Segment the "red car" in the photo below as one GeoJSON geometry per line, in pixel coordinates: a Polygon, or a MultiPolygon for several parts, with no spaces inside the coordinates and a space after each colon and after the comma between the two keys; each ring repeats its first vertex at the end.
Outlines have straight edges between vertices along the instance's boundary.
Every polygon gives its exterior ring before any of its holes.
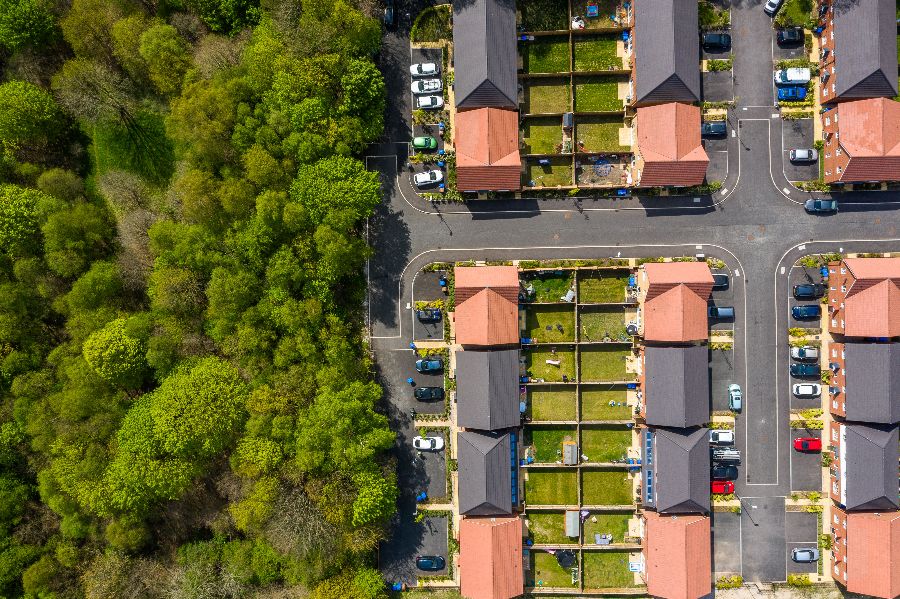
{"type": "Polygon", "coordinates": [[[714,494],[730,494],[734,493],[734,483],[730,481],[711,481],[711,492],[714,494]]]}
{"type": "Polygon", "coordinates": [[[798,438],[793,441],[794,449],[801,452],[814,452],[821,451],[822,447],[822,443],[820,439],[816,438],[798,438]]]}

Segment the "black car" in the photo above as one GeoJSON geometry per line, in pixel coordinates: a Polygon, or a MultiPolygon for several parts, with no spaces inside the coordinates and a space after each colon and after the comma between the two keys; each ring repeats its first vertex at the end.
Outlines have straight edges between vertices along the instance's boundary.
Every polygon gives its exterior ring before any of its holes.
{"type": "Polygon", "coordinates": [[[393,28],[396,24],[396,14],[394,5],[393,0],[387,0],[385,5],[383,19],[384,23],[387,28],[393,28]]]}
{"type": "Polygon", "coordinates": [[[809,363],[795,363],[790,365],[790,375],[797,377],[821,377],[821,371],[818,365],[809,363]]]}
{"type": "Polygon", "coordinates": [[[421,570],[428,571],[439,571],[445,569],[445,559],[441,556],[428,555],[424,556],[416,556],[416,567],[421,570]]]}
{"type": "Polygon", "coordinates": [[[719,273],[713,273],[713,290],[727,290],[729,287],[729,277],[727,274],[719,273]]]}
{"type": "Polygon", "coordinates": [[[795,306],[791,308],[792,315],[795,320],[818,319],[821,315],[821,307],[818,305],[801,305],[799,306],[795,306]]]}
{"type": "Polygon", "coordinates": [[[804,42],[804,33],[802,27],[791,27],[778,30],[776,38],[779,45],[790,45],[799,44],[804,42]]]}
{"type": "Polygon", "coordinates": [[[702,35],[701,44],[704,49],[708,51],[726,51],[730,49],[731,45],[731,36],[726,33],[706,33],[702,35]]]}
{"type": "Polygon", "coordinates": [[[727,135],[727,129],[725,121],[704,121],[701,125],[701,135],[709,137],[719,137],[727,135]]]}
{"type": "Polygon", "coordinates": [[[417,387],[414,392],[415,399],[422,401],[437,400],[442,400],[445,394],[444,389],[440,387],[417,387]]]}
{"type": "Polygon", "coordinates": [[[716,465],[711,468],[711,476],[712,480],[718,480],[733,481],[738,479],[738,471],[735,466],[727,465],[716,465]]]}
{"type": "Polygon", "coordinates": [[[416,316],[418,320],[424,323],[433,323],[440,322],[442,317],[440,309],[434,308],[426,308],[422,309],[416,310],[416,316]]]}
{"type": "Polygon", "coordinates": [[[825,293],[827,289],[824,284],[798,284],[793,287],[793,296],[797,299],[817,299],[822,297],[825,293]]]}

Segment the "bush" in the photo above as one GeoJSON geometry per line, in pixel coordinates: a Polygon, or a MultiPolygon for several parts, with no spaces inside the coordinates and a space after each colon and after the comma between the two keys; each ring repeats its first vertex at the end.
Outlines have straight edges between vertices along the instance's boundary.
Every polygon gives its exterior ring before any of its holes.
{"type": "Polygon", "coordinates": [[[416,43],[420,43],[424,42],[429,43],[448,41],[452,38],[452,29],[450,23],[450,17],[451,15],[450,4],[428,7],[418,15],[411,29],[410,36],[412,42],[416,43]]]}
{"type": "Polygon", "coordinates": [[[732,69],[733,60],[729,58],[730,59],[712,59],[707,61],[707,70],[710,72],[727,71],[732,69]]]}
{"type": "Polygon", "coordinates": [[[812,582],[807,574],[788,574],[787,581],[788,586],[799,587],[806,587],[811,586],[812,582]]]}
{"type": "Polygon", "coordinates": [[[743,584],[743,578],[739,575],[732,576],[725,576],[721,577],[716,580],[716,589],[720,590],[740,588],[743,584]]]}

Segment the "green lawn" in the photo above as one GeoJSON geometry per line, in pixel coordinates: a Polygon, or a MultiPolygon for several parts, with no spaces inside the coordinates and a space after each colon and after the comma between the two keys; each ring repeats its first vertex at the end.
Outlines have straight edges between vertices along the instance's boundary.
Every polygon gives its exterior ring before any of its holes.
{"type": "Polygon", "coordinates": [[[575,137],[580,151],[595,153],[606,153],[629,152],[631,147],[619,145],[619,130],[623,128],[624,124],[621,117],[601,117],[580,117],[576,122],[576,133],[575,137]]]}
{"type": "Polygon", "coordinates": [[[527,118],[523,124],[523,139],[525,144],[524,153],[529,154],[559,154],[557,147],[562,145],[562,122],[560,117],[544,117],[542,118],[527,118]]]}
{"type": "Polygon", "coordinates": [[[632,406],[610,406],[609,402],[626,403],[626,388],[622,386],[604,387],[602,388],[581,388],[581,420],[631,420],[633,411],[632,406]]]}
{"type": "Polygon", "coordinates": [[[602,271],[588,275],[583,272],[579,272],[579,302],[583,304],[588,303],[621,303],[625,301],[625,293],[629,278],[628,271],[602,271]]]}
{"type": "Polygon", "coordinates": [[[532,187],[545,187],[568,186],[573,185],[574,170],[570,159],[551,159],[551,164],[544,166],[529,163],[526,167],[526,185],[532,187]]]}
{"type": "Polygon", "coordinates": [[[525,501],[531,505],[575,505],[577,501],[577,473],[574,469],[567,470],[530,470],[525,485],[525,501]]]}
{"type": "Polygon", "coordinates": [[[775,18],[775,23],[779,26],[802,26],[813,25],[813,17],[812,13],[815,8],[815,2],[812,0],[785,0],[785,1],[775,18]]]}
{"type": "Polygon", "coordinates": [[[626,364],[625,359],[631,352],[624,346],[619,344],[610,346],[591,346],[583,348],[580,353],[580,380],[587,382],[611,382],[624,381],[634,377],[634,374],[626,374],[626,364]]]}
{"type": "Polygon", "coordinates": [[[542,343],[575,342],[575,315],[574,306],[570,304],[564,305],[546,306],[530,305],[526,307],[526,332],[525,336],[533,339],[535,343],[542,343]]]}
{"type": "Polygon", "coordinates": [[[556,31],[568,29],[568,3],[564,0],[521,0],[515,5],[521,13],[521,25],[525,31],[556,31]]]}
{"type": "Polygon", "coordinates": [[[564,513],[556,512],[530,512],[526,515],[528,522],[528,526],[533,542],[538,544],[578,543],[578,538],[571,539],[565,535],[565,517],[564,513]]]}
{"type": "Polygon", "coordinates": [[[533,79],[524,81],[525,114],[544,113],[562,113],[570,110],[570,86],[567,80],[556,79],[533,79]]]}
{"type": "Polygon", "coordinates": [[[528,391],[528,415],[535,421],[548,420],[576,420],[576,393],[574,389],[563,387],[559,388],[531,387],[528,391]]]}
{"type": "Polygon", "coordinates": [[[543,587],[558,588],[562,587],[569,588],[573,588],[578,586],[572,584],[572,577],[569,569],[563,569],[557,562],[555,556],[544,552],[532,552],[534,563],[532,571],[526,573],[527,583],[537,587],[543,587]]]}
{"type": "Polygon", "coordinates": [[[629,571],[629,553],[625,552],[584,552],[583,572],[585,588],[594,589],[632,587],[637,586],[634,581],[634,573],[629,571]]]}
{"type": "Polygon", "coordinates": [[[622,77],[612,76],[594,76],[575,79],[575,110],[591,112],[610,112],[623,110],[623,101],[618,98],[618,84],[626,79],[622,77]]]}
{"type": "Polygon", "coordinates": [[[623,543],[624,539],[628,532],[628,522],[633,518],[632,514],[593,514],[588,517],[583,526],[583,542],[586,544],[594,543],[594,537],[595,533],[604,534],[613,534],[613,544],[618,544],[623,543]]]}
{"type": "Polygon", "coordinates": [[[632,432],[628,429],[588,428],[581,428],[581,453],[587,456],[590,462],[606,463],[625,457],[627,449],[631,444],[632,432]]]}
{"type": "Polygon", "coordinates": [[[529,273],[525,281],[526,287],[533,287],[534,291],[534,297],[532,301],[540,303],[556,302],[560,302],[562,297],[572,288],[574,276],[572,271],[561,271],[562,274],[557,274],[553,271],[543,271],[536,274],[529,273]]]}
{"type": "Polygon", "coordinates": [[[624,470],[607,471],[583,470],[582,487],[583,497],[582,504],[587,505],[632,505],[633,501],[632,482],[628,479],[624,470]]]}
{"type": "Polygon", "coordinates": [[[624,70],[622,58],[617,55],[617,36],[611,35],[585,36],[574,37],[574,49],[575,71],[591,71],[624,70]]]}
{"type": "Polygon", "coordinates": [[[610,18],[612,15],[616,14],[616,10],[619,4],[618,0],[594,0],[599,9],[599,15],[595,18],[587,18],[587,6],[590,0],[573,0],[573,14],[585,17],[586,29],[597,29],[612,28],[621,26],[610,18]]]}
{"type": "Polygon", "coordinates": [[[562,444],[563,440],[576,441],[576,428],[545,426],[529,426],[526,430],[526,442],[534,446],[535,450],[535,461],[539,463],[554,463],[562,460],[562,444]]]}
{"type": "Polygon", "coordinates": [[[625,328],[625,308],[610,307],[612,308],[600,310],[582,311],[579,316],[580,324],[580,335],[579,339],[581,342],[602,341],[606,339],[619,340],[628,335],[625,328]]]}
{"type": "Polygon", "coordinates": [[[562,73],[569,72],[569,43],[567,38],[555,37],[541,37],[529,42],[520,42],[524,69],[526,73],[562,73]]]}
{"type": "Polygon", "coordinates": [[[575,351],[558,349],[555,354],[548,350],[530,350],[526,352],[526,370],[532,378],[543,379],[547,382],[561,382],[564,374],[570,382],[575,379],[575,351]],[[559,361],[560,365],[548,364],[546,360],[559,361]]]}
{"type": "Polygon", "coordinates": [[[427,8],[418,15],[411,30],[410,35],[412,42],[435,42],[452,39],[451,12],[451,8],[448,3],[447,5],[440,5],[427,8]]]}

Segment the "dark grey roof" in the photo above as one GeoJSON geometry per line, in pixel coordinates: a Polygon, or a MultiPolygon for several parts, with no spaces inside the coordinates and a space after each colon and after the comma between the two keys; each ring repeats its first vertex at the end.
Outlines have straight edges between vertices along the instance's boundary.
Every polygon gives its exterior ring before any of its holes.
{"type": "Polygon", "coordinates": [[[453,4],[454,91],[457,108],[505,107],[518,108],[517,62],[515,2],[511,0],[456,0],[453,4]]]}
{"type": "Polygon", "coordinates": [[[833,5],[834,55],[836,72],[834,96],[844,99],[858,99],[878,97],[895,97],[898,93],[898,70],[895,7],[895,0],[834,0],[833,5]]]}
{"type": "Polygon", "coordinates": [[[698,25],[698,3],[694,0],[642,0],[634,3],[634,56],[635,100],[638,106],[677,101],[692,103],[700,100],[700,60],[697,29],[698,25]]]}
{"type": "Polygon", "coordinates": [[[642,465],[645,489],[648,481],[652,475],[652,502],[645,501],[645,506],[655,508],[657,512],[666,514],[707,513],[710,509],[710,452],[707,428],[689,430],[669,429],[660,429],[652,430],[654,440],[652,460],[644,459],[642,465]]]}
{"type": "Polygon", "coordinates": [[[874,423],[893,424],[900,422],[900,344],[848,343],[844,346],[846,370],[845,386],[846,390],[846,420],[874,423]]]}
{"type": "Polygon", "coordinates": [[[459,505],[460,513],[466,515],[498,515],[512,513],[511,462],[511,442],[509,434],[495,435],[469,431],[463,431],[458,434],[458,469],[459,505]]]}
{"type": "Polygon", "coordinates": [[[645,383],[642,390],[645,407],[646,421],[650,426],[691,427],[701,425],[709,421],[709,381],[708,348],[702,345],[693,345],[685,347],[667,347],[647,346],[644,350],[645,383]]]}
{"type": "Polygon", "coordinates": [[[843,490],[846,498],[845,504],[846,510],[898,510],[898,440],[898,426],[853,424],[845,426],[845,437],[841,451],[843,461],[843,490]]]}
{"type": "Polygon", "coordinates": [[[471,429],[494,430],[515,427],[520,424],[519,400],[519,350],[502,350],[500,351],[460,351],[456,353],[457,403],[457,426],[471,429]]]}

